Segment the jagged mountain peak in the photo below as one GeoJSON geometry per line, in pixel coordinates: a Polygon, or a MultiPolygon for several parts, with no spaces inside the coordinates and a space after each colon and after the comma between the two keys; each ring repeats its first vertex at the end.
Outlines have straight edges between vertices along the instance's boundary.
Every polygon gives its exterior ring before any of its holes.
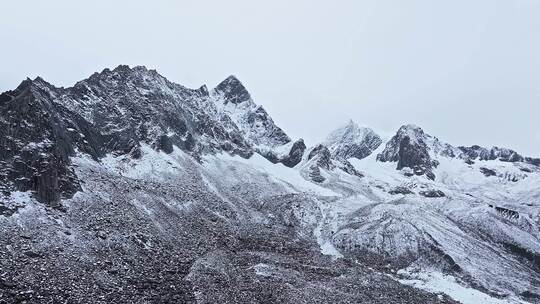
{"type": "Polygon", "coordinates": [[[0,101],[8,101],[14,99],[19,95],[24,94],[28,97],[34,98],[43,95],[49,95],[56,96],[56,93],[65,90],[62,88],[58,88],[43,79],[43,78],[39,76],[33,79],[27,78],[18,85],[16,89],[9,91],[4,92],[0,94],[0,101]]]}
{"type": "Polygon", "coordinates": [[[326,142],[330,142],[339,141],[345,139],[347,139],[366,136],[368,134],[375,133],[371,128],[360,126],[354,121],[351,118],[346,124],[336,129],[330,133],[327,137],[326,142]]]}
{"type": "MultiPolygon", "coordinates": [[[[79,81],[71,88],[69,88],[69,94],[73,98],[80,99],[78,98],[86,99],[90,102],[99,99],[107,99],[110,101],[117,101],[121,100],[126,104],[140,100],[142,96],[145,99],[159,99],[163,101],[171,101],[172,99],[185,101],[209,95],[205,86],[198,89],[192,89],[170,81],[155,70],[146,68],[145,66],[136,66],[132,68],[126,65],[120,65],[111,70],[107,68],[100,72],[92,74],[89,78],[79,81]]],[[[67,105],[69,108],[73,105],[67,105]]]]}
{"type": "MultiPolygon", "coordinates": [[[[126,64],[120,64],[113,69],[112,72],[131,73],[145,73],[160,74],[154,69],[148,69],[146,66],[142,65],[136,65],[132,67],[126,64]]],[[[102,71],[107,71],[111,72],[110,68],[106,68],[102,71]]]]}
{"type": "Polygon", "coordinates": [[[223,95],[223,100],[225,104],[229,103],[238,104],[246,102],[251,102],[252,99],[250,94],[240,80],[234,75],[230,75],[224,80],[215,87],[213,91],[217,94],[223,95]]]}
{"type": "Polygon", "coordinates": [[[413,123],[410,123],[402,125],[399,129],[408,130],[421,130],[423,129],[419,126],[413,123]]]}
{"type": "Polygon", "coordinates": [[[34,85],[34,80],[37,80],[37,78],[33,80],[27,77],[27,78],[20,83],[14,90],[10,91],[3,92],[2,94],[5,94],[11,92],[20,92],[26,89],[32,87],[30,86],[34,85]]]}
{"type": "Polygon", "coordinates": [[[30,87],[49,87],[54,88],[56,87],[45,80],[40,76],[38,76],[33,79],[32,79],[28,77],[20,83],[16,90],[23,90],[30,87]]]}
{"type": "Polygon", "coordinates": [[[377,156],[377,160],[383,162],[397,162],[397,169],[400,170],[406,167],[411,168],[416,175],[424,175],[433,180],[435,177],[431,170],[438,164],[431,158],[430,152],[433,141],[439,142],[438,140],[428,135],[419,126],[412,124],[407,124],[400,127],[396,133],[386,145],[384,150],[377,156]],[[428,139],[430,143],[428,146],[428,139]]]}
{"type": "Polygon", "coordinates": [[[261,105],[257,105],[252,99],[250,94],[245,87],[235,76],[231,75],[215,87],[210,93],[211,98],[217,107],[220,114],[229,117],[242,131],[250,143],[257,148],[260,153],[266,156],[270,150],[276,147],[284,145],[292,141],[290,137],[280,128],[276,125],[271,117],[261,105]]]}
{"type": "Polygon", "coordinates": [[[157,73],[142,66],[131,68],[126,65],[121,65],[112,70],[106,68],[69,88],[56,88],[40,78],[24,80],[17,90],[3,93],[0,102],[1,115],[0,128],[8,128],[17,122],[16,137],[6,137],[6,144],[0,147],[0,161],[4,161],[4,165],[19,180],[27,180],[31,182],[14,184],[11,189],[36,191],[41,200],[48,203],[54,203],[64,194],[70,195],[72,189],[64,190],[64,180],[71,179],[69,159],[77,151],[98,160],[108,154],[122,155],[128,154],[136,158],[141,156],[141,145],[148,145],[157,150],[169,153],[176,147],[197,159],[204,154],[223,151],[246,157],[253,155],[253,150],[238,128],[230,119],[219,120],[213,115],[217,110],[213,103],[203,101],[209,97],[206,87],[195,90],[173,83],[157,73]],[[15,152],[26,147],[33,147],[26,150],[22,158],[30,164],[36,158],[48,158],[47,163],[52,164],[46,173],[40,175],[25,167],[17,166],[19,155],[15,152]]]}
{"type": "Polygon", "coordinates": [[[355,120],[349,119],[345,124],[339,127],[332,132],[334,132],[338,131],[343,130],[344,133],[346,130],[359,129],[359,125],[354,121],[355,120]]]}
{"type": "Polygon", "coordinates": [[[220,84],[228,83],[231,84],[242,84],[241,82],[235,75],[231,74],[223,80],[220,84]]]}
{"type": "Polygon", "coordinates": [[[27,78],[20,83],[14,90],[5,91],[0,94],[0,104],[6,102],[8,102],[14,99],[26,91],[30,91],[33,86],[35,86],[34,80],[31,79],[27,77],[27,78]]]}
{"type": "Polygon", "coordinates": [[[382,143],[382,139],[372,129],[365,127],[361,127],[351,119],[343,126],[331,132],[328,136],[324,143],[331,152],[334,157],[342,159],[354,158],[363,159],[372,153],[382,143]]]}
{"type": "Polygon", "coordinates": [[[206,85],[205,84],[198,88],[200,89],[196,90],[203,96],[209,96],[209,91],[206,85]]]}
{"type": "Polygon", "coordinates": [[[399,170],[406,167],[411,168],[418,175],[426,174],[426,176],[433,179],[435,177],[431,170],[439,164],[439,157],[444,157],[464,159],[466,163],[471,163],[475,160],[498,160],[506,162],[522,162],[538,166],[540,163],[540,159],[525,157],[510,149],[497,147],[487,148],[476,145],[468,147],[461,146],[455,147],[438,139],[438,138],[425,133],[423,129],[413,124],[408,124],[400,127],[396,133],[386,145],[385,149],[381,153],[377,155],[377,160],[384,162],[397,162],[397,169],[399,170]]]}
{"type": "Polygon", "coordinates": [[[50,83],[44,80],[41,76],[38,76],[34,78],[33,83],[40,83],[44,84],[51,85],[50,83]]]}
{"type": "Polygon", "coordinates": [[[139,78],[143,77],[148,78],[153,78],[162,80],[167,79],[160,74],[154,69],[149,69],[143,65],[139,65],[132,67],[128,65],[119,65],[113,69],[106,68],[99,72],[93,73],[89,78],[82,81],[83,82],[89,80],[126,80],[139,78]]]}
{"type": "Polygon", "coordinates": [[[423,141],[427,138],[426,137],[431,135],[426,134],[422,128],[415,124],[405,124],[400,127],[395,135],[401,138],[408,137],[410,141],[423,141]]]}
{"type": "Polygon", "coordinates": [[[219,83],[216,87],[231,86],[241,86],[245,88],[242,83],[236,76],[231,74],[232,75],[227,76],[224,80],[219,83]]]}

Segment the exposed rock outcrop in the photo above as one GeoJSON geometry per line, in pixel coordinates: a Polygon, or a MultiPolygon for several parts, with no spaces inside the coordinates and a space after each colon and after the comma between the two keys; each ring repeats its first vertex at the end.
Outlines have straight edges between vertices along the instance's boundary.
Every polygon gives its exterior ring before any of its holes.
{"type": "Polygon", "coordinates": [[[433,160],[430,155],[430,149],[427,143],[428,137],[421,128],[414,125],[405,125],[400,128],[395,136],[387,143],[385,148],[381,153],[377,155],[377,160],[383,162],[397,162],[397,170],[400,170],[406,167],[411,168],[416,175],[425,175],[430,179],[434,179],[433,168],[437,166],[437,162],[433,160]]]}
{"type": "Polygon", "coordinates": [[[431,190],[420,191],[419,194],[425,197],[433,198],[437,198],[444,197],[446,196],[444,192],[440,190],[430,189],[431,190]]]}
{"type": "Polygon", "coordinates": [[[308,156],[308,160],[310,160],[314,159],[314,161],[317,165],[317,166],[325,169],[328,170],[332,169],[334,166],[331,160],[331,154],[329,150],[326,146],[325,146],[321,144],[315,146],[310,152],[308,156]]]}
{"type": "Polygon", "coordinates": [[[363,177],[363,175],[355,169],[353,165],[348,161],[344,159],[338,158],[333,157],[330,151],[325,145],[320,144],[311,149],[308,155],[309,173],[310,178],[314,181],[319,182],[324,181],[324,177],[320,174],[320,169],[328,170],[332,170],[338,168],[350,175],[353,175],[359,177],[363,177]]]}
{"type": "MultiPolygon", "coordinates": [[[[80,151],[98,159],[109,153],[118,154],[129,154],[136,158],[141,143],[149,144],[157,150],[170,154],[176,146],[198,159],[202,154],[223,151],[249,158],[254,152],[251,142],[230,118],[215,116],[218,110],[213,102],[208,102],[209,94],[205,86],[195,91],[170,82],[156,72],[142,67],[130,67],[122,65],[112,70],[107,69],[93,75],[69,88],[57,88],[38,78],[24,81],[16,90],[3,93],[0,98],[0,158],[3,165],[0,171],[1,184],[5,191],[20,191],[33,190],[40,201],[53,205],[58,204],[60,197],[69,197],[80,188],[70,166],[69,157],[80,151]]],[[[251,99],[238,81],[229,78],[217,88],[233,104],[251,99]]],[[[248,114],[248,120],[255,125],[257,119],[268,115],[260,108],[248,114]]],[[[295,153],[289,162],[294,163],[298,157],[295,153]]],[[[281,142],[287,141],[282,133],[281,142]]]]}
{"type": "Polygon", "coordinates": [[[242,132],[249,143],[259,149],[264,150],[284,145],[292,141],[285,132],[275,124],[273,120],[263,107],[255,104],[246,88],[235,76],[230,76],[219,84],[210,94],[214,104],[218,107],[218,112],[221,117],[225,116],[233,121],[242,132]]]}
{"type": "Polygon", "coordinates": [[[292,146],[288,154],[279,161],[288,167],[293,167],[300,163],[306,149],[306,146],[303,140],[304,139],[298,139],[292,146]]]}
{"type": "Polygon", "coordinates": [[[54,88],[40,78],[33,81],[28,79],[23,82],[17,89],[2,94],[0,98],[0,165],[0,187],[2,191],[33,191],[37,199],[53,207],[59,207],[59,201],[61,197],[70,197],[81,188],[70,166],[69,156],[73,155],[75,147],[74,143],[77,139],[67,128],[68,123],[62,118],[69,117],[76,119],[77,115],[62,107],[53,103],[51,92],[54,88]]]}

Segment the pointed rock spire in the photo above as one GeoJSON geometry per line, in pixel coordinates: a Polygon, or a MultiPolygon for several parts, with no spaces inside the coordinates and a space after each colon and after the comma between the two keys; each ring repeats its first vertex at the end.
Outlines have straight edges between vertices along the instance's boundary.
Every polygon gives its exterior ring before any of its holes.
{"type": "Polygon", "coordinates": [[[433,180],[435,176],[432,172],[433,167],[437,165],[436,161],[432,160],[429,153],[429,148],[426,142],[428,137],[420,127],[412,124],[403,125],[386,145],[385,149],[381,153],[377,155],[377,160],[383,162],[397,162],[397,169],[400,170],[406,167],[411,168],[416,175],[424,175],[433,180]]]}
{"type": "Polygon", "coordinates": [[[229,103],[238,104],[251,100],[251,96],[247,90],[241,82],[233,75],[231,75],[217,85],[214,91],[218,93],[223,94],[225,104],[229,103]]]}

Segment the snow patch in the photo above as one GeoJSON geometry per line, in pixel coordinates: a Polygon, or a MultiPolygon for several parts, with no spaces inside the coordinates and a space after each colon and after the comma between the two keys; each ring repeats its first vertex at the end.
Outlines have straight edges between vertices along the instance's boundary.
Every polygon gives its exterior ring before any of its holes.
{"type": "Polygon", "coordinates": [[[266,264],[262,263],[260,263],[253,266],[253,270],[254,269],[256,275],[265,276],[272,276],[272,270],[270,266],[266,264]]]}
{"type": "Polygon", "coordinates": [[[274,164],[269,161],[265,158],[258,154],[254,154],[251,158],[245,159],[239,156],[233,156],[226,154],[219,154],[215,156],[210,156],[206,158],[216,158],[216,159],[228,162],[237,162],[249,165],[256,169],[269,175],[274,179],[287,184],[291,188],[301,192],[306,192],[323,196],[332,196],[339,197],[341,195],[329,189],[320,186],[308,181],[303,178],[298,170],[287,167],[280,163],[274,164]]]}
{"type": "Polygon", "coordinates": [[[141,159],[133,159],[129,156],[119,156],[119,157],[109,154],[101,160],[102,165],[108,170],[130,178],[141,179],[147,178],[149,175],[159,177],[161,173],[167,173],[171,174],[178,173],[180,168],[179,161],[185,157],[185,153],[176,147],[173,147],[173,152],[169,154],[152,149],[149,145],[142,144],[140,148],[142,153],[141,159]]]}
{"type": "Polygon", "coordinates": [[[23,192],[19,191],[13,191],[15,192],[11,192],[9,200],[10,201],[16,204],[19,204],[23,205],[31,201],[32,200],[30,191],[23,192]]]}
{"type": "Polygon", "coordinates": [[[436,271],[415,272],[410,269],[402,269],[397,272],[398,275],[408,277],[405,279],[397,279],[400,283],[411,286],[434,293],[443,293],[464,304],[476,304],[480,303],[485,304],[506,304],[527,303],[514,298],[508,299],[498,299],[479,291],[478,290],[466,287],[457,282],[455,277],[436,271]]]}

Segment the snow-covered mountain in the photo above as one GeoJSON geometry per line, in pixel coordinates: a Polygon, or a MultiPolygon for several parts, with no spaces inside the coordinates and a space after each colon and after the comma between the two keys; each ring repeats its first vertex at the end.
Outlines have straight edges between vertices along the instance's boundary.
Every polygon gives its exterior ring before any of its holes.
{"type": "Polygon", "coordinates": [[[234,76],[230,76],[223,81],[211,92],[212,98],[220,112],[231,118],[239,128],[243,131],[246,138],[253,146],[271,148],[289,143],[291,140],[284,131],[275,124],[263,107],[254,103],[248,91],[238,79],[234,76]]]}
{"type": "Polygon", "coordinates": [[[368,156],[383,143],[380,136],[375,133],[372,129],[365,127],[359,127],[352,119],[344,126],[337,129],[329,134],[324,144],[326,145],[334,157],[342,159],[347,159],[351,158],[362,159],[368,156]]]}
{"type": "Polygon", "coordinates": [[[540,303],[540,161],[508,149],[454,146],[431,135],[415,125],[403,125],[390,139],[351,120],[327,136],[327,140],[308,148],[302,139],[292,140],[252,98],[245,86],[232,75],[213,88],[190,89],[171,82],[155,71],[140,67],[121,66],[94,74],[69,88],[57,88],[40,78],[24,80],[19,87],[0,96],[0,303],[31,303],[395,303],[540,303]]]}

